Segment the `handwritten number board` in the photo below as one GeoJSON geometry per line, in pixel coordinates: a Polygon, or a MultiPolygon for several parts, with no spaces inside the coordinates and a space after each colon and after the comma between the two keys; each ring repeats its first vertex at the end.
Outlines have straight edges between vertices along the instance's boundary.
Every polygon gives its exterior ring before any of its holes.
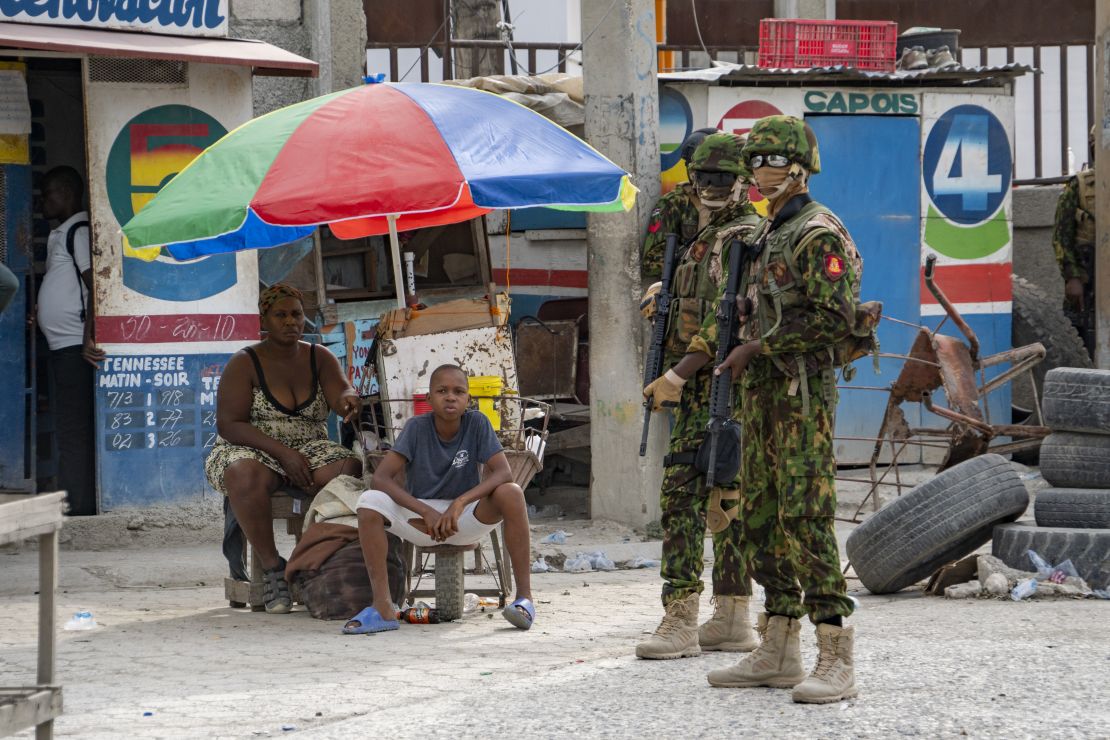
{"type": "Polygon", "coordinates": [[[204,472],[204,461],[217,438],[216,419],[216,401],[220,378],[229,354],[204,354],[200,355],[163,355],[109,356],[96,375],[98,451],[97,459],[98,479],[102,507],[106,510],[124,506],[140,506],[194,499],[210,491],[204,472]]]}

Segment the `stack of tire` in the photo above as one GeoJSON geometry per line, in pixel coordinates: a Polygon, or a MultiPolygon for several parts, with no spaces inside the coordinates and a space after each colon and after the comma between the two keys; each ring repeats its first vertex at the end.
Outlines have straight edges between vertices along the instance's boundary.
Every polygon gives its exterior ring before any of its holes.
{"type": "Polygon", "coordinates": [[[1080,575],[1095,589],[1110,588],[1110,371],[1078,368],[1058,368],[1049,371],[1045,377],[1042,406],[1045,424],[1053,430],[1040,447],[1040,473],[1051,486],[1038,492],[1034,504],[1034,524],[1024,522],[995,527],[992,546],[993,554],[1014,568],[1033,570],[1027,552],[1032,549],[1052,565],[1070,558],[1080,575]]]}
{"type": "Polygon", "coordinates": [[[890,502],[858,526],[847,539],[846,551],[856,575],[868,590],[877,594],[894,593],[928,577],[943,565],[967,556],[989,541],[997,525],[1015,520],[1026,511],[1029,501],[1028,493],[1015,467],[999,454],[984,454],[949,468],[890,502]]]}

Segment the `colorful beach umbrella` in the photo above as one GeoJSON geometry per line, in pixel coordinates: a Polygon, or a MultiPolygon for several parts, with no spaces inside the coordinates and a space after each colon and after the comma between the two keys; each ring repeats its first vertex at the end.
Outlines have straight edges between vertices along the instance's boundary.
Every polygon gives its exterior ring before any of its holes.
{"type": "Polygon", "coordinates": [[[626,172],[581,140],[534,111],[492,93],[452,85],[421,83],[371,84],[298,103],[247,122],[204,151],[161,189],[154,199],[122,228],[131,253],[164,247],[174,259],[185,260],[212,254],[282,245],[307,236],[324,223],[339,237],[347,239],[389,233],[399,305],[404,305],[397,231],[461,222],[496,209],[542,206],[581,211],[629,210],[637,193],[626,172]]]}

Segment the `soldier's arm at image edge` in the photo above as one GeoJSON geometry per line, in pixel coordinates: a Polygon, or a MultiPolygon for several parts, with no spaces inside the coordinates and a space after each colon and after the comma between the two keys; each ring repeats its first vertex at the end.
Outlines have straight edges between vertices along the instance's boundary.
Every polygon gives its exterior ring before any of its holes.
{"type": "Polygon", "coordinates": [[[761,351],[765,354],[792,354],[814,352],[834,345],[843,340],[850,332],[853,319],[853,306],[852,285],[855,275],[841,241],[837,236],[828,233],[814,239],[804,252],[795,256],[801,273],[806,299],[799,307],[784,309],[780,326],[772,335],[763,338],[761,351]],[[843,272],[837,277],[832,277],[826,266],[826,256],[836,257],[843,272]]]}
{"type": "Polygon", "coordinates": [[[667,194],[660,198],[651,214],[641,249],[641,278],[645,281],[655,281],[660,279],[662,275],[662,265],[667,233],[679,233],[680,224],[676,224],[672,214],[675,209],[670,207],[671,196],[667,194]]]}
{"type": "Polygon", "coordinates": [[[1076,223],[1075,216],[1078,205],[1078,178],[1072,177],[1067,182],[1058,200],[1055,216],[1055,225],[1052,244],[1057,262],[1064,280],[1075,278],[1086,279],[1086,274],[1076,249],[1076,223]]]}

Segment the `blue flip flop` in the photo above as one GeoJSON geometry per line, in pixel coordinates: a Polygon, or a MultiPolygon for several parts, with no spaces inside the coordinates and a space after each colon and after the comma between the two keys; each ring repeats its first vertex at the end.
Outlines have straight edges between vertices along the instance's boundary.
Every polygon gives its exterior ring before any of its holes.
{"type": "Polygon", "coordinates": [[[527,598],[520,598],[505,607],[502,613],[506,620],[519,629],[524,630],[528,630],[533,624],[535,617],[535,607],[531,600],[527,598]]]}
{"type": "Polygon", "coordinates": [[[399,629],[399,620],[385,620],[374,607],[369,606],[350,619],[342,628],[342,633],[350,635],[363,634],[368,634],[399,629]],[[358,627],[349,626],[351,622],[358,622],[358,627]]]}

